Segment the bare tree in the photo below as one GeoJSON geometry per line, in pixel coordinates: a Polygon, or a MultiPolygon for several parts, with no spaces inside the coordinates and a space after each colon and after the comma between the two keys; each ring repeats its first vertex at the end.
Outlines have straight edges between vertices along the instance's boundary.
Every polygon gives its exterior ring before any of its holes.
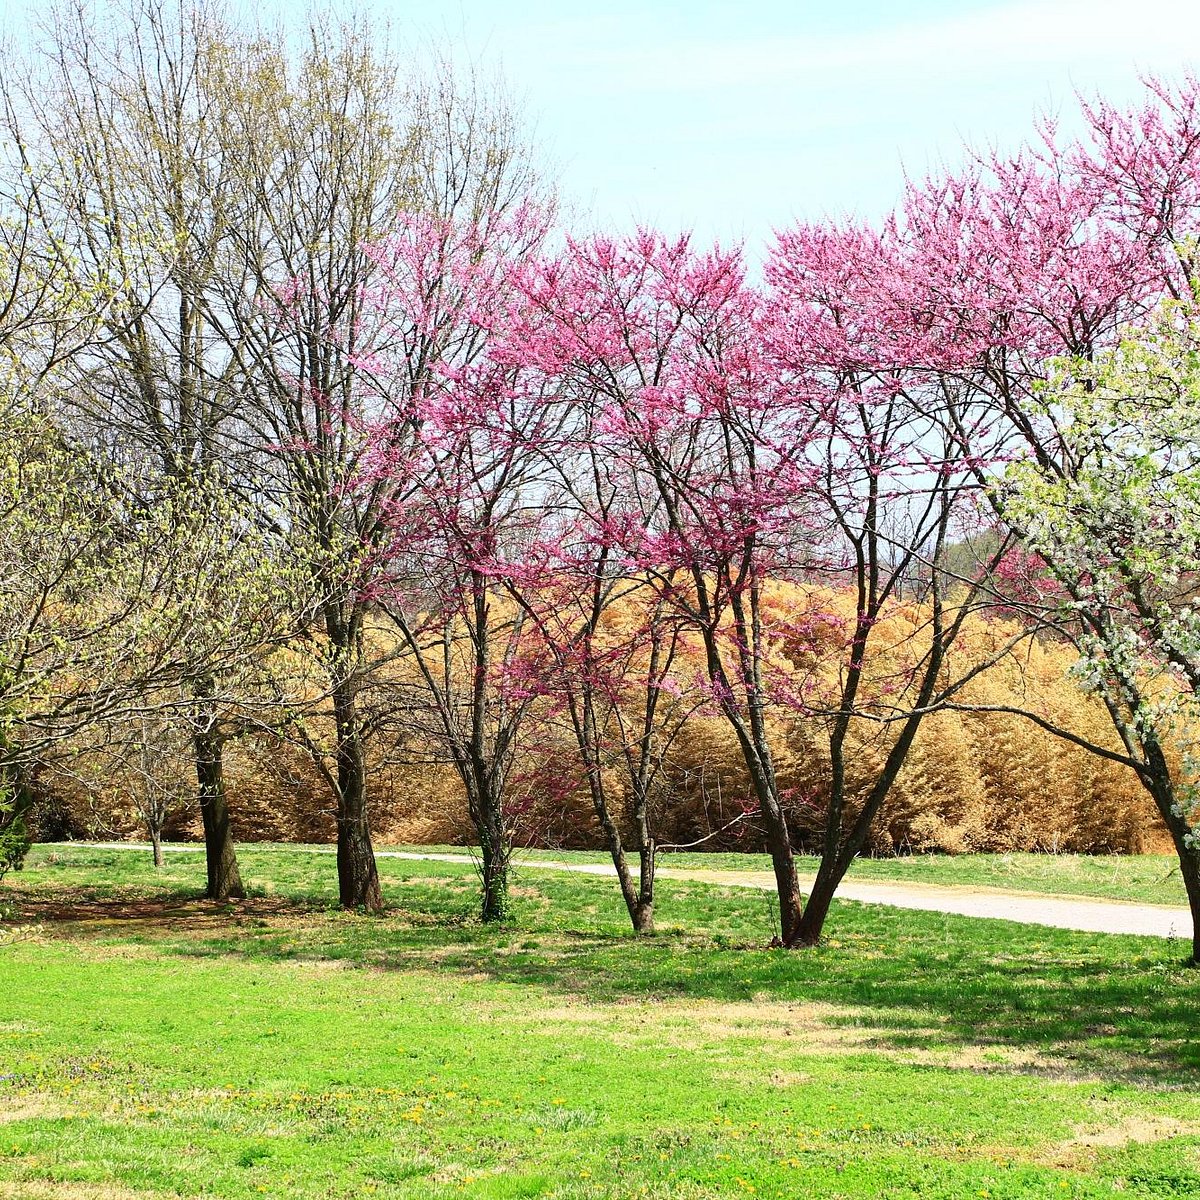
{"type": "Polygon", "coordinates": [[[311,638],[327,678],[335,732],[333,764],[324,771],[337,803],[339,888],[342,905],[376,910],[382,905],[370,834],[366,744],[371,730],[360,705],[371,678],[365,647],[374,556],[387,535],[387,513],[412,480],[394,475],[357,487],[372,431],[385,426],[398,443],[414,437],[413,405],[428,385],[432,364],[467,354],[455,305],[460,302],[448,278],[432,279],[426,321],[392,325],[371,301],[381,261],[369,250],[417,212],[444,220],[448,244],[455,220],[465,215],[485,230],[523,197],[532,179],[511,113],[473,85],[461,89],[447,73],[405,89],[394,63],[374,49],[367,28],[313,26],[304,56],[293,66],[275,47],[257,43],[238,62],[228,62],[219,87],[232,99],[224,134],[240,159],[236,187],[240,207],[230,234],[237,261],[221,299],[226,342],[234,351],[252,405],[256,436],[296,554],[306,561],[320,600],[311,638]],[[384,374],[375,367],[382,357],[390,363],[384,374]]]}
{"type": "MultiPolygon", "coordinates": [[[[205,317],[227,230],[230,207],[227,148],[216,135],[216,99],[211,86],[215,61],[231,51],[232,34],[215,7],[188,1],[134,0],[99,25],[85,6],[74,2],[57,14],[49,43],[36,65],[6,97],[9,130],[38,185],[29,191],[43,251],[81,294],[100,290],[110,297],[92,340],[73,355],[58,399],[67,408],[72,435],[144,482],[143,500],[153,506],[164,491],[184,495],[195,482],[233,481],[241,472],[236,447],[229,437],[238,409],[231,351],[215,337],[205,317]]],[[[190,729],[208,860],[208,893],[215,898],[243,895],[224,791],[220,733],[215,717],[219,662],[198,663],[187,684],[194,701],[183,712],[190,729]]]]}

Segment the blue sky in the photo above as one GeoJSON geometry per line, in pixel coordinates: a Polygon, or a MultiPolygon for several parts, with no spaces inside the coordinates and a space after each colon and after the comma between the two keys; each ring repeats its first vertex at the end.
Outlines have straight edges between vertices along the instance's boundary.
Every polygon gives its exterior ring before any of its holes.
{"type": "MultiPolygon", "coordinates": [[[[1139,94],[1139,71],[1176,76],[1200,60],[1200,5],[1193,0],[868,0],[746,0],[742,4],[712,2],[524,0],[376,0],[366,7],[417,52],[431,41],[450,45],[503,72],[527,114],[580,224],[621,229],[640,222],[761,248],[774,228],[835,213],[876,217],[894,205],[906,170],[916,175],[961,161],[964,145],[1014,147],[1028,136],[1038,111],[1059,112],[1069,128],[1076,90],[1125,100],[1139,94]]],[[[289,0],[233,0],[267,19],[303,11],[289,0]]],[[[34,0],[8,0],[10,28],[42,6],[34,0]]],[[[334,12],[350,11],[350,3],[329,3],[334,12]]]]}

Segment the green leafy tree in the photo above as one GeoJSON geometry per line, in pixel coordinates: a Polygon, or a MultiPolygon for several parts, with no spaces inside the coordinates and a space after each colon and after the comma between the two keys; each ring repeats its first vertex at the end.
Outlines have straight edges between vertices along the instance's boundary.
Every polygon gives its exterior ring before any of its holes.
{"type": "Polygon", "coordinates": [[[1200,962],[1200,772],[1186,733],[1200,711],[1200,308],[1192,301],[1166,303],[1145,326],[1131,330],[1116,346],[1087,357],[1058,359],[1039,390],[1044,424],[1053,432],[1039,440],[1044,452],[1011,465],[996,491],[998,506],[1034,554],[1017,584],[1027,608],[1036,610],[1079,648],[1078,679],[1104,701],[1125,752],[1108,754],[1132,767],[1153,799],[1175,845],[1194,921],[1193,956],[1200,962]]]}

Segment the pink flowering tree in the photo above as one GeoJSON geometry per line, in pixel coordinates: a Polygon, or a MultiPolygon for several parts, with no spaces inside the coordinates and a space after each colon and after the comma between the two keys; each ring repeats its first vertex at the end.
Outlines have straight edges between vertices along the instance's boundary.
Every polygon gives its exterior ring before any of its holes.
{"type": "Polygon", "coordinates": [[[288,733],[309,752],[335,803],[339,897],[343,907],[377,911],[382,898],[371,838],[371,751],[393,699],[383,685],[389,655],[370,634],[375,622],[372,576],[387,538],[387,514],[412,485],[405,474],[365,476],[367,456],[385,438],[411,445],[433,366],[463,357],[472,327],[463,314],[471,299],[451,269],[465,237],[480,245],[504,238],[526,195],[541,189],[513,114],[503,99],[439,69],[425,81],[404,77],[361,29],[330,28],[318,21],[295,62],[268,39],[254,40],[212,63],[214,154],[228,173],[219,247],[202,253],[206,295],[189,335],[198,346],[221,346],[230,363],[226,394],[238,404],[233,438],[253,474],[253,489],[268,500],[268,519],[278,518],[318,597],[306,637],[296,647],[309,656],[321,694],[317,703],[292,703],[288,733]],[[379,310],[385,268],[371,248],[416,214],[423,214],[431,268],[415,319],[388,322],[379,310]]]}
{"type": "Polygon", "coordinates": [[[519,367],[498,353],[515,294],[509,284],[516,262],[543,236],[544,214],[521,206],[500,221],[454,222],[415,217],[372,251],[380,275],[367,303],[389,335],[388,348],[360,364],[389,391],[409,397],[405,410],[385,413],[369,427],[368,448],[353,486],[368,495],[377,495],[381,534],[370,555],[364,591],[396,632],[421,684],[410,711],[425,714],[424,726],[461,778],[481,852],[482,918],[489,922],[507,917],[511,826],[506,800],[507,781],[530,698],[506,687],[507,671],[521,641],[522,613],[503,593],[496,566],[528,539],[539,516],[538,489],[545,458],[538,452],[556,415],[519,367]]]}
{"type": "Polygon", "coordinates": [[[707,703],[728,721],[741,749],[776,878],[783,945],[811,944],[820,937],[830,900],[902,765],[922,715],[944,698],[944,649],[962,623],[933,597],[928,650],[883,710],[860,703],[860,682],[876,623],[902,587],[938,588],[934,565],[971,478],[958,437],[939,430],[895,373],[897,346],[876,344],[872,334],[886,328],[885,296],[849,292],[873,248],[847,234],[839,248],[812,232],[783,243],[777,256],[772,294],[760,295],[746,285],[738,254],[702,253],[646,232],[627,242],[572,243],[566,254],[527,273],[524,285],[536,324],[523,339],[530,361],[572,399],[595,413],[593,443],[640,503],[631,519],[610,523],[628,570],[648,579],[702,649],[707,703]],[[771,719],[781,713],[823,719],[829,727],[833,766],[819,886],[804,904],[788,818],[788,796],[776,773],[778,727],[771,719]],[[813,637],[812,613],[792,621],[766,600],[774,580],[850,585],[857,595],[857,613],[847,626],[835,612],[820,627],[839,626],[845,652],[837,697],[796,678],[794,649],[813,637]],[[871,720],[895,732],[881,779],[853,821],[847,820],[844,750],[850,720],[871,720]],[[867,299],[870,327],[838,328],[867,299]]]}
{"type": "MultiPolygon", "coordinates": [[[[570,416],[558,425],[557,437],[541,449],[551,469],[543,498],[548,514],[537,539],[520,547],[518,556],[502,566],[503,582],[525,615],[528,633],[522,656],[512,664],[514,685],[537,697],[545,724],[566,724],[579,755],[582,781],[610,853],[635,934],[653,932],[660,776],[672,745],[697,702],[693,689],[681,687],[673,671],[683,629],[674,608],[664,595],[662,576],[649,577],[627,554],[630,530],[644,530],[648,517],[634,480],[620,460],[606,453],[596,429],[597,409],[568,391],[552,402],[565,404],[570,416]],[[630,867],[628,848],[638,853],[637,872],[630,867]]],[[[576,784],[570,774],[559,773],[568,788],[576,784]]]]}
{"type": "Polygon", "coordinates": [[[1146,79],[1142,103],[1124,108],[1100,99],[1083,103],[1086,136],[1064,156],[1071,172],[1087,189],[1101,218],[1129,237],[1141,261],[1138,272],[1130,279],[1130,299],[1136,302],[1146,299],[1142,288],[1147,278],[1173,300],[1189,300],[1198,276],[1197,239],[1200,210],[1200,79],[1188,72],[1176,85],[1151,77],[1146,79]]]}
{"type": "Polygon", "coordinates": [[[696,254],[684,238],[674,243],[645,231],[626,243],[603,238],[570,244],[565,254],[526,273],[525,290],[536,323],[525,340],[530,360],[567,395],[592,410],[596,449],[639,499],[641,511],[619,531],[626,570],[648,578],[702,644],[708,700],[727,718],[741,747],[771,852],[788,937],[801,907],[799,883],[767,730],[766,638],[761,603],[769,558],[795,547],[808,516],[796,447],[808,438],[805,429],[788,428],[790,414],[771,415],[753,324],[756,306],[737,253],[696,254]]]}
{"type": "Polygon", "coordinates": [[[945,397],[937,376],[922,367],[935,331],[914,300],[903,229],[890,222],[880,232],[861,227],[801,227],[781,235],[765,270],[770,290],[761,329],[776,386],[807,420],[808,505],[814,515],[806,571],[851,601],[836,638],[826,645],[822,683],[788,699],[823,731],[828,763],[818,872],[793,939],[806,945],[819,939],[836,888],[866,845],[926,715],[949,704],[970,679],[1012,648],[1004,641],[986,661],[959,664],[950,653],[967,619],[986,603],[983,583],[1005,550],[979,512],[971,438],[944,420],[945,397]],[[850,755],[870,746],[873,766],[850,787],[850,755]],[[948,565],[951,543],[974,567],[957,578],[948,565]],[[908,617],[903,646],[887,617],[903,608],[908,617]]]}
{"type": "Polygon", "coordinates": [[[943,374],[954,421],[972,425],[979,483],[993,510],[1025,544],[1020,588],[1007,590],[1031,625],[1050,629],[1079,649],[1081,682],[1101,696],[1123,749],[1088,747],[1135,770],[1174,840],[1195,924],[1193,954],[1200,961],[1200,857],[1190,775],[1170,766],[1179,694],[1194,691],[1188,675],[1186,560],[1190,550],[1187,503],[1193,394],[1195,248],[1200,229],[1200,85],[1190,76],[1177,89],[1150,80],[1143,105],[1126,110],[1102,102],[1085,106],[1088,137],[1061,150],[1051,141],[1010,161],[991,162],[970,180],[912,190],[905,209],[912,235],[911,277],[953,358],[932,352],[926,360],[943,374]],[[1150,317],[1165,302],[1181,305],[1171,315],[1150,317]]]}

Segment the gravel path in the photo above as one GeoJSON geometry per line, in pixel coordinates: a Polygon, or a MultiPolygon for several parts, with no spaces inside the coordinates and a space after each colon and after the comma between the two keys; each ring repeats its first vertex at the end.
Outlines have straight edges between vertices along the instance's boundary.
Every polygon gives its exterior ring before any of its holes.
{"type": "MultiPolygon", "coordinates": [[[[1192,935],[1191,915],[1187,909],[1122,901],[949,885],[854,881],[850,878],[839,887],[838,898],[866,903],[1093,932],[1190,939],[1192,935]]],[[[776,884],[770,871],[740,871],[659,867],[657,874],[662,878],[771,891],[776,884]]],[[[558,870],[581,874],[612,877],[616,873],[611,864],[585,864],[540,860],[517,860],[517,870],[558,870]]],[[[468,864],[475,860],[468,854],[425,853],[413,851],[377,851],[377,857],[468,864]]],[[[87,843],[96,848],[146,851],[150,848],[132,843],[87,843]]],[[[164,851],[200,853],[202,846],[164,846],[164,851]]],[[[333,854],[333,848],[307,848],[310,853],[333,854]]],[[[802,888],[811,884],[811,877],[801,880],[802,888]]]]}

